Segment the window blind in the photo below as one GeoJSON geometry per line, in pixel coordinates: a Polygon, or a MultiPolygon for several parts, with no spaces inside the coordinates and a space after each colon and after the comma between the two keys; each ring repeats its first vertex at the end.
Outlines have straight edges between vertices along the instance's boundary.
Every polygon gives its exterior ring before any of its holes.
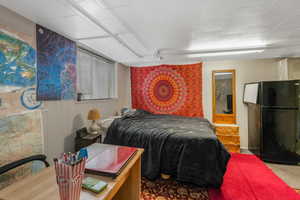
{"type": "Polygon", "coordinates": [[[79,49],[77,59],[78,57],[78,65],[77,63],[78,68],[77,72],[78,80],[78,92],[81,93],[81,100],[116,98],[116,86],[115,82],[116,78],[116,67],[114,62],[111,62],[99,56],[84,50],[79,49]]]}

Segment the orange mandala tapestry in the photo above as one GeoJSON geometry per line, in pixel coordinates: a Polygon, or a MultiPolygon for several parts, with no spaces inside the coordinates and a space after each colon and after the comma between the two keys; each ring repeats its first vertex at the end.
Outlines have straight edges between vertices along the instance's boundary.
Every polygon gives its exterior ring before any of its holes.
{"type": "Polygon", "coordinates": [[[131,81],[132,103],[132,108],[146,110],[156,114],[171,114],[192,117],[203,117],[202,100],[202,66],[201,62],[196,64],[184,65],[165,65],[146,67],[131,67],[131,81]]]}

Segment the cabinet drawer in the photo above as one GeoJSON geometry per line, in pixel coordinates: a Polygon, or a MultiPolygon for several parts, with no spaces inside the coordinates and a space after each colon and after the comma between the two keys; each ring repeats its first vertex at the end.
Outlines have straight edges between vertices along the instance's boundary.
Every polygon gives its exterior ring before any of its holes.
{"type": "Polygon", "coordinates": [[[240,143],[240,139],[239,135],[223,135],[217,134],[217,138],[224,144],[235,144],[239,145],[240,143]]]}
{"type": "Polygon", "coordinates": [[[224,144],[225,147],[229,152],[234,153],[240,153],[240,145],[232,144],[224,144]]]}
{"type": "Polygon", "coordinates": [[[216,126],[216,134],[225,135],[239,135],[239,127],[229,126],[216,126]]]}

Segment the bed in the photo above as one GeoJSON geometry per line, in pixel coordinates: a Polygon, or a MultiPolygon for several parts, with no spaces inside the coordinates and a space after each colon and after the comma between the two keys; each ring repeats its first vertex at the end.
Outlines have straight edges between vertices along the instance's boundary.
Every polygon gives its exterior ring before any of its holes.
{"type": "Polygon", "coordinates": [[[161,173],[168,174],[176,178],[177,181],[185,182],[195,184],[202,187],[210,187],[219,188],[223,182],[223,178],[230,155],[217,138],[214,132],[214,128],[208,120],[203,118],[192,118],[169,115],[157,115],[144,111],[139,110],[132,113],[129,113],[122,117],[114,120],[108,129],[107,134],[103,143],[110,144],[138,147],[145,149],[142,159],[142,175],[151,180],[156,179],[161,173]]]}

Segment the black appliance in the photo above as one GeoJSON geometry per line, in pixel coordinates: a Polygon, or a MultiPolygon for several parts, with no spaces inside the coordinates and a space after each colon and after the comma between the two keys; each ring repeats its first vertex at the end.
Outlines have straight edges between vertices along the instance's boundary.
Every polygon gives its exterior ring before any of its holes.
{"type": "Polygon", "coordinates": [[[244,97],[244,101],[248,106],[248,142],[249,150],[261,157],[262,160],[270,162],[300,165],[300,95],[300,80],[293,80],[289,81],[268,81],[245,84],[244,97]]]}

